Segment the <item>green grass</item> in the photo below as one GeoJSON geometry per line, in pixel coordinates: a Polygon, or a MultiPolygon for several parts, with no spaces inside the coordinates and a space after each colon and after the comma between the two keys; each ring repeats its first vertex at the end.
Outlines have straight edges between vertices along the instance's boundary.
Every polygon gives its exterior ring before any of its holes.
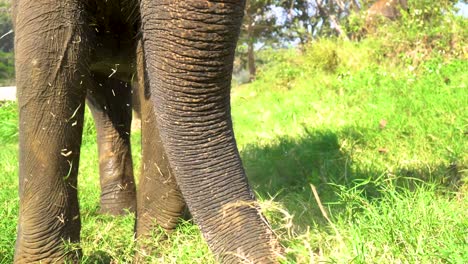
{"type": "MultiPolygon", "coordinates": [[[[286,248],[284,263],[307,263],[323,261],[329,263],[468,263],[468,203],[466,182],[468,117],[468,61],[433,57],[416,66],[386,62],[378,63],[371,43],[341,43],[337,41],[323,41],[314,44],[303,56],[294,50],[265,54],[266,60],[256,81],[233,89],[232,98],[235,133],[249,179],[273,228],[286,248]],[[321,201],[319,205],[310,185],[314,185],[321,201]],[[319,206],[327,213],[328,221],[319,206]]],[[[83,225],[81,237],[84,254],[83,263],[127,263],[133,261],[133,217],[111,217],[99,215],[98,158],[92,121],[87,113],[79,176],[79,195],[83,225]]],[[[17,118],[16,105],[11,103],[0,106],[0,235],[0,263],[12,263],[18,208],[17,185],[17,118]]],[[[153,242],[158,251],[147,259],[147,263],[215,263],[195,224],[183,222],[168,241],[153,242]]],[[[136,173],[139,166],[139,132],[132,135],[136,173]]]]}

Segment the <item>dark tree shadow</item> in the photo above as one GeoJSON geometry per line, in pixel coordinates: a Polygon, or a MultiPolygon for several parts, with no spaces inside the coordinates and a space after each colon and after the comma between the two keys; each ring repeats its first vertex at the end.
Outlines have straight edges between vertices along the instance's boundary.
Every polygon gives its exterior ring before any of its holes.
{"type": "MultiPolygon", "coordinates": [[[[312,222],[319,224],[325,224],[326,220],[320,211],[312,192],[311,183],[315,186],[323,205],[328,208],[331,215],[339,214],[345,208],[342,197],[338,197],[339,188],[355,188],[362,198],[370,200],[380,197],[383,189],[377,185],[383,174],[387,178],[386,170],[368,165],[353,164],[353,153],[341,148],[339,137],[358,145],[365,141],[367,132],[363,129],[351,128],[345,128],[340,131],[320,130],[306,130],[306,135],[299,139],[287,138],[280,138],[277,144],[269,146],[248,145],[240,152],[250,183],[258,195],[264,198],[275,197],[276,201],[282,202],[289,212],[295,215],[294,222],[301,228],[306,228],[312,222]]],[[[456,163],[442,164],[431,169],[426,167],[410,168],[398,168],[393,180],[394,184],[402,188],[411,189],[422,182],[434,181],[446,185],[447,189],[457,189],[460,185],[463,166],[456,163]]],[[[376,155],[386,155],[380,154],[376,150],[376,155]]]]}

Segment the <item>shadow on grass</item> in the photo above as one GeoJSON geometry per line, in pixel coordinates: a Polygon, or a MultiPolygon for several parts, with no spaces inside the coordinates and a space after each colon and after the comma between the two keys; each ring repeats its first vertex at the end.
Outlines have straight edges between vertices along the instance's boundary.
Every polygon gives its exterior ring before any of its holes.
{"type": "Polygon", "coordinates": [[[112,259],[110,255],[106,252],[105,251],[97,250],[98,251],[94,251],[89,254],[84,261],[86,263],[90,263],[107,264],[111,263],[112,259]]]}
{"type": "MultiPolygon", "coordinates": [[[[433,168],[422,167],[404,168],[397,168],[396,175],[390,175],[386,169],[373,164],[363,164],[363,161],[353,161],[353,145],[363,145],[368,138],[367,134],[373,132],[354,128],[345,128],[341,131],[317,130],[313,131],[307,130],[303,138],[280,138],[275,145],[267,146],[247,145],[241,152],[242,159],[250,182],[259,196],[265,199],[272,197],[277,201],[281,202],[294,217],[294,223],[300,228],[306,228],[312,224],[322,225],[326,222],[312,193],[311,184],[315,186],[323,205],[329,208],[330,215],[339,214],[349,205],[340,190],[354,188],[354,193],[369,201],[382,196],[382,179],[391,179],[396,186],[408,189],[412,189],[422,182],[435,182],[446,185],[447,189],[456,189],[460,184],[462,166],[455,164],[442,164],[433,168]]],[[[376,155],[386,155],[379,153],[376,149],[376,155]]]]}

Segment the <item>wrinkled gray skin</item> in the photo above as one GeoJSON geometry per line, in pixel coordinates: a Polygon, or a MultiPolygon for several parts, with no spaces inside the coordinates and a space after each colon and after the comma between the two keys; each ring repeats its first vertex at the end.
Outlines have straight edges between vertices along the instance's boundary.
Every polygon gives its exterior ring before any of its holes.
{"type": "MultiPolygon", "coordinates": [[[[185,200],[195,221],[199,226],[210,248],[221,263],[234,263],[249,261],[256,263],[275,263],[280,248],[273,234],[259,211],[246,179],[234,138],[230,113],[230,84],[234,51],[243,13],[244,1],[111,0],[38,0],[34,1],[16,0],[14,4],[13,17],[15,28],[16,67],[20,122],[20,159],[19,180],[20,210],[14,263],[34,263],[77,262],[81,254],[80,250],[65,250],[64,242],[79,242],[81,225],[77,194],[77,179],[85,99],[87,94],[98,128],[101,169],[114,166],[122,173],[107,177],[110,191],[104,193],[104,200],[120,202],[115,206],[111,204],[106,210],[123,207],[125,193],[132,193],[130,149],[126,147],[129,111],[123,105],[130,101],[129,91],[124,83],[136,77],[141,86],[142,132],[142,173],[138,191],[136,233],[137,238],[145,238],[158,226],[169,232],[173,230],[183,210],[185,200]],[[107,76],[117,67],[117,71],[111,78],[107,76]],[[115,192],[116,181],[122,186],[115,192]],[[119,99],[113,100],[114,92],[119,99]]],[[[141,250],[152,250],[150,244],[141,250]]]]}
{"type": "Polygon", "coordinates": [[[93,78],[96,84],[89,88],[87,94],[87,104],[92,113],[95,123],[97,134],[99,157],[99,166],[101,193],[100,212],[106,214],[117,215],[136,211],[136,194],[131,153],[130,135],[132,116],[132,90],[129,84],[124,81],[106,76],[102,76],[95,74],[93,78]]]}

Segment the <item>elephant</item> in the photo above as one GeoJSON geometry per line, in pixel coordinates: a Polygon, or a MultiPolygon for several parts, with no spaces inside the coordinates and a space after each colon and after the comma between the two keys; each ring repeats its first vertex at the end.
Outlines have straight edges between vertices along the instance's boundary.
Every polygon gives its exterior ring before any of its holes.
{"type": "MultiPolygon", "coordinates": [[[[236,263],[248,261],[255,263],[276,263],[284,250],[261,213],[244,171],[234,136],[230,108],[230,90],[234,53],[246,1],[222,0],[196,0],[186,1],[164,0],[65,0],[61,1],[43,0],[32,1],[14,0],[12,9],[15,34],[15,53],[17,90],[19,114],[19,213],[14,263],[78,262],[82,254],[80,249],[66,249],[64,242],[79,243],[81,223],[78,200],[77,179],[85,100],[90,105],[97,124],[101,159],[110,161],[102,163],[101,169],[116,166],[122,174],[102,178],[104,193],[110,193],[107,211],[116,212],[132,203],[130,197],[134,191],[134,184],[130,177],[132,168],[126,134],[129,114],[125,107],[130,101],[131,91],[127,84],[136,79],[141,89],[140,95],[142,132],[142,169],[137,192],[135,233],[138,241],[149,236],[152,231],[159,230],[169,233],[174,229],[186,204],[214,256],[221,263],[236,263]],[[122,183],[117,194],[114,187],[116,181],[122,183]]],[[[150,246],[145,246],[144,250],[152,250],[150,246]]]]}
{"type": "MultiPolygon", "coordinates": [[[[135,212],[136,208],[136,188],[134,178],[131,151],[130,137],[132,120],[132,108],[135,101],[133,94],[134,89],[131,89],[128,83],[121,80],[100,75],[94,75],[95,85],[88,88],[86,99],[86,103],[92,114],[96,128],[99,158],[99,170],[101,191],[100,200],[100,214],[120,215],[135,212]]],[[[139,113],[139,108],[135,112],[139,113]]]]}

